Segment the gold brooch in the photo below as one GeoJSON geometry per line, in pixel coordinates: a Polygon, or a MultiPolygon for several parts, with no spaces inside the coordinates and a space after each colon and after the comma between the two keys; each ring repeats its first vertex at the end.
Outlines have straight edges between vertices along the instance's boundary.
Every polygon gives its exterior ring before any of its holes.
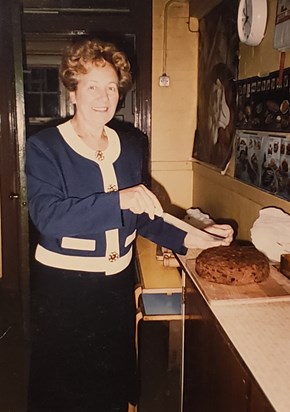
{"type": "Polygon", "coordinates": [[[115,261],[119,258],[119,254],[118,253],[114,251],[115,252],[111,252],[108,256],[108,260],[111,262],[114,262],[115,261]]]}
{"type": "Polygon", "coordinates": [[[117,191],[117,186],[114,184],[110,184],[107,188],[107,192],[112,192],[117,191]]]}
{"type": "Polygon", "coordinates": [[[104,160],[104,155],[103,151],[99,150],[98,149],[95,153],[95,156],[98,161],[100,161],[104,160]]]}

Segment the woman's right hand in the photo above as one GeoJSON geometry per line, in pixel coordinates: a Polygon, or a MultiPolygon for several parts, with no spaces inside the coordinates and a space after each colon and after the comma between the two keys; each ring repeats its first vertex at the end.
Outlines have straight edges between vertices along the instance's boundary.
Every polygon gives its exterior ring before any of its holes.
{"type": "Polygon", "coordinates": [[[163,212],[162,206],[156,196],[148,189],[142,184],[138,185],[130,188],[119,190],[120,201],[120,205],[121,209],[125,210],[129,210],[136,214],[147,213],[152,221],[156,215],[161,216],[163,212]]]}

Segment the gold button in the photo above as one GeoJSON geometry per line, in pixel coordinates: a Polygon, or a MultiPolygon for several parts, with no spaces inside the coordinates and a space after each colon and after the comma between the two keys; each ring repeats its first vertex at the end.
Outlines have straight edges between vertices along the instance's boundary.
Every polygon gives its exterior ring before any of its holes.
{"type": "Polygon", "coordinates": [[[108,259],[111,263],[112,262],[116,261],[119,257],[119,256],[118,252],[114,252],[116,251],[112,252],[108,255],[108,259]]]}
{"type": "Polygon", "coordinates": [[[103,151],[99,150],[95,152],[95,156],[98,161],[100,161],[104,160],[104,155],[103,151]]]}
{"type": "Polygon", "coordinates": [[[117,191],[117,186],[114,184],[110,184],[107,188],[107,192],[112,192],[117,191]]]}

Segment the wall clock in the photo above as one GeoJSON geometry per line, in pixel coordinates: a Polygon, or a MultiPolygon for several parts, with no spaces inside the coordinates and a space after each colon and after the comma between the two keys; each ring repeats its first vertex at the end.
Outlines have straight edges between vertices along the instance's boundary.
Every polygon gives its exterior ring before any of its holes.
{"type": "Polygon", "coordinates": [[[240,0],[238,10],[237,21],[238,33],[240,41],[245,44],[252,46],[256,46],[260,44],[264,36],[265,31],[266,27],[267,17],[267,0],[240,0]]]}

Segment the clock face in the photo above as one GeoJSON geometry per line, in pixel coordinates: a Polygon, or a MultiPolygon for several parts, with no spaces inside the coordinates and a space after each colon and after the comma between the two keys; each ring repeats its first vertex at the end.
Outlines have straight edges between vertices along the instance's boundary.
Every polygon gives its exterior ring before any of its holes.
{"type": "Polygon", "coordinates": [[[242,28],[243,34],[245,39],[248,39],[250,35],[251,31],[252,23],[252,5],[250,1],[246,0],[245,0],[242,9],[242,18],[241,16],[242,24],[242,28]]]}
{"type": "Polygon", "coordinates": [[[267,14],[267,0],[240,0],[238,11],[237,22],[238,31],[239,37],[241,42],[251,46],[255,46],[259,44],[263,39],[266,26],[267,14]]]}

